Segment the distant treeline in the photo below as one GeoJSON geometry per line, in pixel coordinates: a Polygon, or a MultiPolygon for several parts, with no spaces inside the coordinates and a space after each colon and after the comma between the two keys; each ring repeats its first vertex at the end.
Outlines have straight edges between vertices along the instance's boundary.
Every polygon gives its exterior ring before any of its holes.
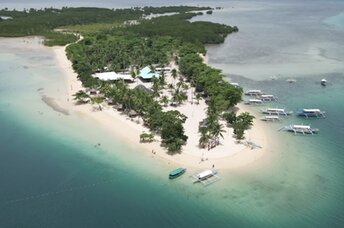
{"type": "Polygon", "coordinates": [[[7,37],[12,37],[38,35],[49,36],[50,41],[46,44],[53,45],[63,45],[75,41],[77,37],[70,38],[73,36],[66,34],[57,34],[53,33],[53,30],[61,26],[80,25],[95,23],[122,23],[129,20],[137,20],[148,14],[155,13],[168,13],[173,12],[180,13],[198,10],[206,10],[210,7],[171,6],[167,7],[151,7],[123,9],[88,8],[90,7],[71,8],[65,7],[61,9],[48,8],[42,9],[30,9],[21,11],[4,9],[0,10],[0,16],[5,16],[10,17],[13,19],[4,20],[0,20],[0,36],[7,37]]]}
{"type": "MultiPolygon", "coordinates": [[[[229,33],[239,31],[236,27],[208,22],[191,22],[187,21],[198,14],[184,13],[175,15],[159,17],[149,20],[145,20],[138,24],[119,27],[107,31],[103,31],[85,36],[84,40],[76,44],[71,45],[68,51],[69,58],[73,61],[76,69],[81,68],[77,72],[81,75],[90,75],[90,72],[94,72],[98,70],[108,69],[116,71],[127,70],[131,65],[138,68],[152,64],[166,65],[169,61],[170,56],[179,56],[179,50],[184,50],[180,48],[186,45],[192,49],[192,53],[205,53],[205,44],[221,43],[229,33]]],[[[94,80],[87,76],[80,78],[85,85],[89,85],[89,80],[94,80]]]]}
{"type": "MultiPolygon", "coordinates": [[[[170,36],[183,41],[193,43],[197,45],[201,48],[206,44],[215,44],[222,43],[227,35],[232,32],[237,32],[238,28],[236,26],[232,27],[227,25],[220,24],[202,21],[190,22],[189,20],[199,14],[193,13],[184,13],[170,16],[164,16],[155,18],[150,20],[146,20],[141,23],[140,24],[128,27],[127,30],[144,37],[161,36],[170,36]]],[[[200,52],[204,53],[206,51],[204,49],[200,52]]]]}

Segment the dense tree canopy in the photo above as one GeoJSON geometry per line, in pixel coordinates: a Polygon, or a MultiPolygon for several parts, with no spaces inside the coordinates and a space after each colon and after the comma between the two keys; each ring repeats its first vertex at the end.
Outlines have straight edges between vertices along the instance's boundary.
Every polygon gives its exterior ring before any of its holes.
{"type": "MultiPolygon", "coordinates": [[[[143,119],[145,125],[152,131],[160,134],[162,143],[170,152],[178,152],[187,140],[183,126],[186,117],[177,111],[170,111],[164,112],[158,100],[160,86],[164,88],[165,84],[162,79],[156,81],[152,94],[140,89],[131,89],[123,82],[102,82],[90,76],[95,72],[112,71],[130,71],[135,78],[137,70],[146,65],[166,65],[172,60],[176,60],[182,79],[179,83],[170,85],[173,92],[173,102],[182,103],[186,98],[184,91],[187,87],[183,80],[188,81],[191,86],[195,86],[198,99],[202,97],[207,100],[208,105],[207,116],[207,128],[203,130],[201,139],[202,145],[211,139],[221,137],[224,130],[219,120],[221,113],[236,105],[241,99],[242,90],[231,85],[224,80],[220,70],[215,69],[204,64],[200,54],[205,54],[205,44],[213,44],[222,43],[228,34],[238,31],[237,27],[203,21],[191,22],[189,20],[201,13],[189,13],[198,10],[212,10],[208,7],[192,7],[180,6],[176,7],[151,7],[124,9],[76,8],[49,9],[17,11],[1,10],[0,15],[13,17],[13,19],[0,21],[0,36],[13,36],[42,35],[46,37],[45,45],[63,45],[74,42],[77,38],[74,32],[83,25],[101,26],[103,29],[90,32],[82,32],[84,39],[67,47],[67,55],[84,86],[90,88],[100,88],[101,93],[115,104],[120,106],[126,113],[135,112],[143,119]],[[145,19],[144,15],[172,12],[179,13],[168,16],[162,16],[150,19],[145,19]],[[64,30],[69,28],[69,33],[61,33],[53,30],[62,26],[64,30]],[[135,23],[126,23],[132,21],[135,23]]],[[[98,104],[102,102],[104,98],[91,97],[91,102],[98,104]]],[[[76,95],[76,99],[83,99],[85,95],[80,92],[76,95]]],[[[177,78],[177,71],[173,70],[171,75],[177,78]]],[[[167,103],[166,98],[162,97],[163,103],[167,103]]],[[[84,31],[88,29],[83,27],[84,31]]]]}

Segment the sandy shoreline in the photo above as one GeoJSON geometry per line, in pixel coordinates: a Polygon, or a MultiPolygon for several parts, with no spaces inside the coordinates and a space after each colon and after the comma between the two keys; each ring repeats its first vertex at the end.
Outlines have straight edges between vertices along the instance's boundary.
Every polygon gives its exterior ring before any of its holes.
{"type": "MultiPolygon", "coordinates": [[[[206,149],[199,149],[197,145],[199,136],[197,132],[198,120],[203,118],[201,110],[204,110],[205,104],[198,105],[189,103],[178,108],[182,113],[188,112],[192,113],[192,118],[188,118],[185,124],[186,133],[189,137],[187,145],[183,147],[183,152],[172,156],[167,154],[165,149],[160,146],[159,138],[157,135],[155,141],[151,143],[139,143],[139,135],[144,131],[148,132],[148,129],[137,123],[137,119],[133,120],[115,110],[111,107],[105,106],[103,111],[94,111],[91,104],[81,105],[74,105],[73,99],[72,95],[82,88],[81,82],[77,80],[77,76],[65,54],[65,47],[52,47],[54,52],[59,66],[65,73],[65,80],[68,90],[65,99],[57,99],[56,102],[61,102],[60,106],[64,108],[68,108],[70,114],[93,120],[95,124],[108,130],[118,138],[139,149],[144,151],[149,156],[160,159],[164,163],[171,166],[181,166],[189,168],[209,168],[213,165],[218,169],[231,169],[247,165],[261,158],[267,150],[267,138],[262,127],[263,125],[256,119],[252,128],[246,132],[246,138],[262,147],[262,148],[253,149],[242,144],[237,144],[232,136],[232,132],[225,132],[224,139],[220,139],[220,145],[209,151],[206,149]],[[187,134],[188,129],[194,129],[192,135],[187,134]]],[[[238,105],[240,111],[247,111],[242,105],[238,105]]],[[[232,129],[225,129],[232,131],[232,129]]]]}

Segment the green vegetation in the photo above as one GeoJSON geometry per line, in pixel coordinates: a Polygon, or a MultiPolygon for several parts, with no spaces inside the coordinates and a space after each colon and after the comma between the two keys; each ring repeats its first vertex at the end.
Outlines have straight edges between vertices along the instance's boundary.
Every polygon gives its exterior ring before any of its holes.
{"type": "Polygon", "coordinates": [[[242,93],[242,89],[233,86],[224,80],[219,70],[210,67],[203,63],[202,59],[195,49],[192,45],[187,45],[180,49],[179,67],[181,72],[196,88],[196,92],[207,99],[208,106],[206,123],[206,127],[200,131],[201,135],[199,142],[201,147],[205,147],[210,142],[213,146],[214,142],[219,142],[219,136],[222,136],[223,127],[219,122],[220,117],[222,112],[226,111],[241,101],[242,93]]]}
{"type": "Polygon", "coordinates": [[[62,26],[58,27],[58,30],[64,31],[73,32],[84,34],[91,33],[96,33],[113,29],[120,26],[122,24],[118,22],[112,22],[110,23],[96,23],[77,25],[70,25],[62,26]]]}
{"type": "Polygon", "coordinates": [[[208,7],[204,7],[186,6],[164,6],[160,7],[143,7],[143,12],[144,10],[145,14],[157,14],[172,13],[176,12],[177,13],[183,13],[192,11],[209,10],[212,8],[208,7]]]}
{"type": "MultiPolygon", "coordinates": [[[[183,127],[186,117],[177,111],[170,111],[164,112],[160,103],[166,105],[170,102],[179,105],[187,99],[186,91],[189,85],[195,87],[197,101],[205,99],[208,105],[206,127],[201,129],[200,145],[205,146],[209,143],[218,142],[224,131],[224,126],[219,122],[223,112],[234,106],[241,100],[242,90],[231,85],[223,79],[220,71],[210,67],[203,63],[200,53],[205,54],[205,44],[213,44],[222,43],[228,34],[238,31],[238,27],[202,21],[190,22],[191,18],[201,14],[188,12],[199,10],[212,10],[208,7],[194,7],[181,6],[177,7],[151,7],[124,9],[71,8],[18,11],[0,10],[1,15],[13,17],[12,20],[0,21],[0,36],[13,36],[42,35],[46,37],[45,45],[64,45],[68,43],[73,43],[67,47],[67,55],[85,88],[90,89],[98,88],[102,96],[88,94],[80,91],[75,95],[75,99],[83,103],[90,101],[102,109],[101,103],[106,99],[111,100],[113,104],[130,116],[134,113],[138,115],[150,131],[160,135],[162,144],[171,153],[179,152],[187,140],[183,127]],[[112,71],[129,71],[134,79],[138,74],[138,70],[145,65],[164,66],[171,61],[175,61],[179,66],[179,74],[174,68],[172,71],[173,83],[167,85],[163,75],[158,79],[153,81],[152,91],[138,88],[131,89],[123,82],[103,82],[90,76],[95,72],[112,71]],[[143,19],[145,15],[169,12],[178,12],[179,14],[158,17],[147,20],[143,19]],[[161,96],[160,90],[167,87],[172,93],[171,101],[165,96],[161,96]],[[75,31],[85,38],[73,44],[78,38],[75,31]]],[[[247,124],[247,118],[242,117],[245,121],[237,122],[237,129],[244,129],[247,124]]],[[[139,138],[148,138],[147,134],[139,138]]]]}
{"type": "Polygon", "coordinates": [[[223,114],[223,118],[227,121],[227,123],[232,125],[234,129],[234,134],[236,139],[240,141],[240,140],[244,139],[244,134],[245,130],[249,129],[253,124],[253,120],[255,117],[247,112],[242,113],[237,116],[236,115],[234,112],[227,112],[223,114]]]}
{"type": "MultiPolygon", "coordinates": [[[[101,86],[99,82],[90,76],[92,72],[108,70],[120,71],[132,68],[138,69],[146,65],[164,65],[173,60],[177,60],[182,78],[179,82],[167,86],[172,92],[172,103],[180,104],[188,98],[184,92],[187,88],[184,79],[196,88],[196,96],[198,100],[202,97],[208,101],[207,126],[201,133],[200,143],[202,147],[212,141],[218,142],[224,131],[224,127],[219,121],[221,113],[236,105],[241,99],[242,90],[231,85],[223,79],[220,71],[210,67],[203,63],[199,53],[205,53],[204,44],[221,43],[229,33],[237,31],[235,27],[207,22],[191,22],[187,21],[198,14],[188,13],[155,18],[151,20],[143,21],[139,24],[121,27],[108,31],[86,36],[82,41],[71,45],[67,48],[68,56],[85,87],[101,86]]],[[[168,101],[166,97],[159,98],[158,102],[155,98],[160,96],[160,90],[166,85],[162,76],[159,80],[153,80],[152,94],[138,96],[129,90],[118,92],[117,96],[125,95],[134,100],[130,102],[110,95],[109,98],[119,102],[127,109],[135,109],[143,118],[145,125],[152,131],[160,134],[164,146],[171,152],[178,152],[187,139],[184,133],[183,125],[185,118],[177,111],[163,112],[159,102],[167,105],[168,101]],[[142,106],[135,106],[135,100],[142,106]]],[[[171,74],[175,81],[178,75],[174,68],[171,74]]],[[[135,73],[136,69],[131,71],[135,73]]]]}
{"type": "Polygon", "coordinates": [[[154,134],[150,133],[149,133],[144,132],[140,134],[140,142],[152,142],[154,139],[154,134]]]}
{"type": "Polygon", "coordinates": [[[33,9],[33,8],[22,11],[4,9],[0,10],[0,15],[11,17],[14,19],[6,20],[0,20],[0,36],[7,37],[30,36],[34,35],[49,36],[49,40],[46,45],[64,45],[73,42],[71,39],[71,34],[61,34],[58,36],[52,31],[55,29],[61,27],[70,30],[82,32],[93,32],[98,28],[104,28],[102,29],[112,28],[126,21],[133,20],[137,20],[141,19],[143,15],[159,13],[163,14],[164,13],[177,12],[182,13],[197,10],[206,10],[211,9],[208,7],[171,6],[173,7],[152,7],[124,9],[111,9],[88,7],[72,8],[64,7],[61,9],[48,8],[42,9],[33,9]]]}
{"type": "Polygon", "coordinates": [[[236,32],[238,27],[233,27],[225,25],[208,22],[201,21],[193,22],[187,21],[198,14],[194,13],[186,13],[184,14],[178,14],[170,16],[165,16],[159,17],[149,20],[144,21],[140,24],[128,27],[127,31],[146,37],[163,36],[169,36],[179,40],[185,43],[191,43],[198,48],[197,52],[205,53],[204,44],[215,44],[222,43],[227,35],[232,32],[236,32]]]}

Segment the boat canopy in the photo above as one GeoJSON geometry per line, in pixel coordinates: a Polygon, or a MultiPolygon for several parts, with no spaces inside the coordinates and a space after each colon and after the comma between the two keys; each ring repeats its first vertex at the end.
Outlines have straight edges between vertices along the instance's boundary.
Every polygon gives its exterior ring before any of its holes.
{"type": "Polygon", "coordinates": [[[248,90],[247,93],[261,93],[261,90],[248,90]]]}
{"type": "Polygon", "coordinates": [[[211,170],[206,170],[202,172],[197,175],[198,178],[201,179],[202,179],[211,175],[213,175],[213,171],[211,170]]]}
{"type": "Polygon", "coordinates": [[[169,175],[172,176],[176,175],[184,171],[186,169],[182,168],[178,168],[176,169],[171,171],[169,175]]]}
{"type": "Polygon", "coordinates": [[[265,116],[265,119],[279,119],[279,116],[265,116]]]}
{"type": "Polygon", "coordinates": [[[308,129],[312,128],[308,125],[294,125],[291,127],[295,128],[302,129],[308,129]]]}
{"type": "Polygon", "coordinates": [[[285,110],[284,109],[272,108],[268,108],[267,111],[273,111],[280,112],[284,112],[285,110]]]}
{"type": "Polygon", "coordinates": [[[303,112],[315,113],[316,112],[321,112],[320,109],[303,109],[303,112]]]}

